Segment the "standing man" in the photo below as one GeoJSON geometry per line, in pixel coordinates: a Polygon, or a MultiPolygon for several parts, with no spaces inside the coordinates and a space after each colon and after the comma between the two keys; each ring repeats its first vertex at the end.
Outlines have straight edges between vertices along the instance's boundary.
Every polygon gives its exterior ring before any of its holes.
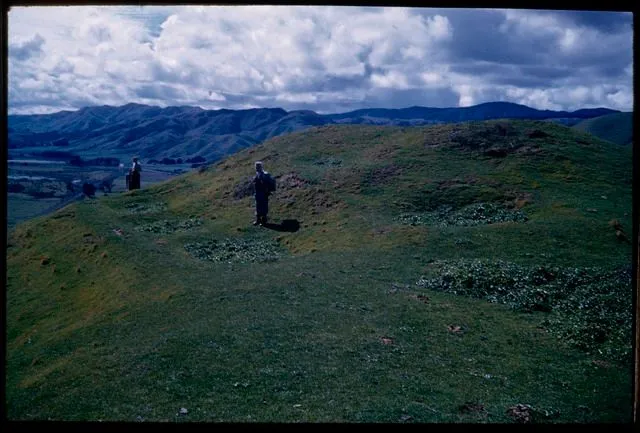
{"type": "Polygon", "coordinates": [[[256,205],[256,219],[253,225],[264,225],[267,223],[268,205],[269,194],[275,190],[275,184],[274,180],[268,172],[264,171],[263,165],[261,161],[257,161],[255,164],[256,174],[254,178],[254,185],[256,205]]]}
{"type": "Polygon", "coordinates": [[[140,189],[141,182],[140,177],[141,167],[137,157],[133,157],[133,164],[131,170],[130,168],[129,183],[129,190],[140,189]]]}

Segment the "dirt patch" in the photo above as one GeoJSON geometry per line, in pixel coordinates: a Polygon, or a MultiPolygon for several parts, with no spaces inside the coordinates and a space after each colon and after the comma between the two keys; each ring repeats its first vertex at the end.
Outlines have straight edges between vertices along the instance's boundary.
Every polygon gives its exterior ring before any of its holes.
{"type": "Polygon", "coordinates": [[[474,122],[464,125],[457,126],[449,135],[450,142],[456,147],[466,150],[481,152],[483,155],[495,158],[503,158],[515,153],[522,154],[537,154],[540,150],[537,144],[530,141],[548,137],[549,134],[539,129],[524,131],[508,122],[498,121],[491,121],[487,122],[474,122]]]}
{"type": "Polygon", "coordinates": [[[295,172],[291,172],[281,176],[278,180],[278,190],[286,190],[298,188],[302,188],[308,185],[308,181],[295,172]]]}
{"type": "Polygon", "coordinates": [[[332,209],[340,208],[343,204],[339,200],[333,199],[325,189],[321,187],[314,187],[312,188],[306,188],[303,193],[297,195],[302,206],[306,209],[311,209],[311,214],[314,215],[320,214],[332,209]]]}
{"type": "Polygon", "coordinates": [[[427,296],[419,294],[413,294],[409,295],[410,298],[423,303],[428,304],[430,300],[427,296]]]}
{"type": "Polygon", "coordinates": [[[461,334],[464,332],[464,328],[462,326],[456,325],[448,325],[447,328],[450,333],[457,334],[461,334]]]}
{"type": "Polygon", "coordinates": [[[524,404],[518,404],[514,406],[507,409],[507,414],[513,419],[517,422],[522,423],[530,423],[532,420],[532,410],[531,406],[524,404]]]}
{"type": "Polygon", "coordinates": [[[516,197],[513,202],[515,210],[516,209],[521,209],[527,205],[528,204],[533,203],[533,197],[531,193],[517,193],[516,197]]]}
{"type": "Polygon", "coordinates": [[[484,405],[480,403],[467,402],[464,404],[459,406],[458,410],[462,413],[484,413],[485,409],[484,405]]]}
{"type": "Polygon", "coordinates": [[[235,200],[240,200],[246,197],[254,195],[254,188],[253,177],[246,177],[234,187],[233,196],[235,200]]]}

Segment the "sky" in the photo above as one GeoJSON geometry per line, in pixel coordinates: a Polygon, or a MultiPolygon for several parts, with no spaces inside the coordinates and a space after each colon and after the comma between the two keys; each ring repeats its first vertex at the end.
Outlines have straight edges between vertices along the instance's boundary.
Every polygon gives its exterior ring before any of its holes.
{"type": "Polygon", "coordinates": [[[10,8],[8,15],[8,114],[40,114],[99,105],[149,104],[162,107],[180,105],[197,106],[207,109],[243,109],[261,107],[280,107],[286,110],[312,110],[322,114],[344,112],[359,108],[460,107],[495,101],[515,102],[539,109],[564,110],[603,107],[624,111],[633,110],[633,15],[629,12],[554,11],[550,10],[321,6],[35,6],[10,8]]]}

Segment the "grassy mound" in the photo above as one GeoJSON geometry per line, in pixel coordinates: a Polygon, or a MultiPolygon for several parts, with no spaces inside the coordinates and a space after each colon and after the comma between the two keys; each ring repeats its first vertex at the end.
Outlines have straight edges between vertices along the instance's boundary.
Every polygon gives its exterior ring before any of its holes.
{"type": "Polygon", "coordinates": [[[632,150],[550,122],[494,121],[424,127],[324,126],[275,138],[203,168],[141,190],[80,201],[50,215],[19,224],[9,233],[7,247],[6,407],[8,419],[229,422],[516,422],[519,418],[540,422],[628,422],[631,411],[631,382],[628,267],[632,248],[617,232],[631,233],[632,150]],[[257,159],[278,179],[278,190],[270,197],[270,225],[255,228],[251,181],[257,159]]]}
{"type": "Polygon", "coordinates": [[[523,266],[503,261],[466,260],[431,263],[430,268],[437,271],[435,276],[420,278],[417,283],[419,287],[482,299],[505,304],[516,310],[525,312],[540,311],[554,313],[543,320],[543,325],[550,329],[567,342],[591,354],[598,353],[612,360],[624,362],[631,362],[632,320],[632,301],[631,266],[626,266],[613,270],[605,270],[597,267],[585,268],[562,268],[555,266],[523,266]]]}
{"type": "Polygon", "coordinates": [[[622,113],[614,113],[590,119],[584,120],[573,126],[574,129],[592,134],[597,137],[621,145],[628,145],[632,143],[633,139],[633,112],[624,112],[622,113]]]}

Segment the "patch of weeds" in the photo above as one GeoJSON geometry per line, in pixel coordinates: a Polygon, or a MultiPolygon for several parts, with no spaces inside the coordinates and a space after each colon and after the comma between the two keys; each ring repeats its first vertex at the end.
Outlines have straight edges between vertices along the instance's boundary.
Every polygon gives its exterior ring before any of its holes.
{"type": "Polygon", "coordinates": [[[282,255],[280,246],[274,241],[247,240],[242,238],[229,238],[221,240],[214,240],[185,244],[184,249],[197,259],[217,262],[238,262],[242,263],[253,262],[265,262],[278,260],[282,255]]]}
{"type": "Polygon", "coordinates": [[[522,147],[527,140],[523,137],[521,131],[510,122],[496,121],[490,122],[470,122],[460,126],[450,133],[449,138],[452,143],[457,147],[464,149],[483,152],[486,156],[500,157],[504,157],[522,147]]]}
{"type": "Polygon", "coordinates": [[[308,181],[295,172],[291,172],[284,175],[278,179],[279,186],[279,190],[282,190],[305,187],[308,183],[308,181]]]}
{"type": "Polygon", "coordinates": [[[176,221],[162,220],[147,224],[136,227],[136,231],[142,231],[163,234],[169,234],[178,231],[187,231],[202,224],[202,220],[199,218],[191,218],[186,220],[176,221]]]}
{"type": "Polygon", "coordinates": [[[529,219],[522,210],[509,208],[505,205],[490,203],[476,203],[454,210],[452,206],[441,206],[435,210],[430,212],[416,213],[406,213],[399,216],[398,219],[400,223],[410,225],[428,225],[444,227],[453,225],[458,226],[472,226],[505,222],[525,222],[529,219]]]}
{"type": "Polygon", "coordinates": [[[315,165],[330,166],[339,166],[342,164],[342,160],[337,158],[331,157],[324,157],[326,158],[321,158],[315,161],[314,162],[315,165]]]}
{"type": "Polygon", "coordinates": [[[380,167],[376,167],[369,170],[365,173],[362,179],[361,184],[366,187],[367,186],[373,186],[387,183],[390,179],[400,173],[400,168],[394,164],[391,164],[380,167]]]}
{"type": "Polygon", "coordinates": [[[475,260],[440,261],[430,264],[435,271],[435,275],[420,278],[417,283],[419,287],[482,299],[495,303],[505,304],[518,311],[543,311],[551,314],[541,325],[568,343],[591,354],[597,353],[610,359],[625,362],[631,359],[632,323],[631,265],[611,270],[596,267],[582,268],[561,268],[554,266],[522,266],[507,262],[475,259],[475,260]]]}
{"type": "Polygon", "coordinates": [[[130,203],[124,206],[130,214],[141,214],[156,213],[164,211],[167,209],[167,204],[162,202],[158,203],[150,203],[146,204],[133,202],[135,203],[130,203]]]}
{"type": "Polygon", "coordinates": [[[476,244],[471,240],[467,238],[455,238],[454,240],[454,244],[457,246],[472,246],[476,244]]]}

